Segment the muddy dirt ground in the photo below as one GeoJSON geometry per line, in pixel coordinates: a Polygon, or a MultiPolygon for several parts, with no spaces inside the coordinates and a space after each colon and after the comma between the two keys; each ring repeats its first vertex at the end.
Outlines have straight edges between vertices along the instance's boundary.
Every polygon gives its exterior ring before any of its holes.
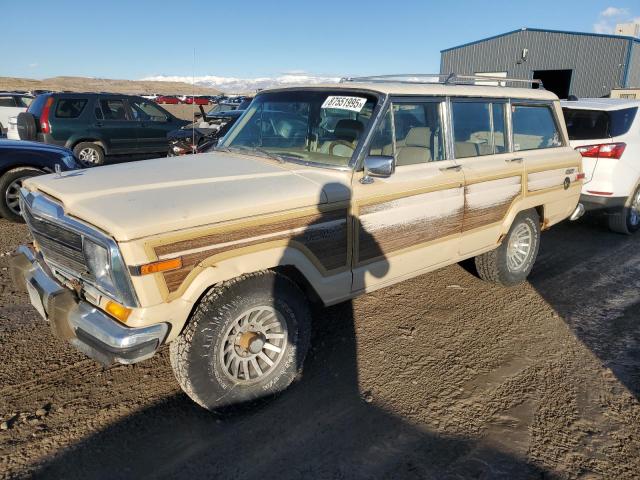
{"type": "MultiPolygon", "coordinates": [[[[74,478],[302,478],[335,479],[366,478],[639,478],[640,465],[640,237],[615,236],[593,220],[557,226],[543,234],[541,254],[528,283],[508,289],[486,284],[458,265],[387,288],[349,303],[315,311],[313,346],[300,381],[285,394],[255,410],[217,415],[200,409],[180,391],[169,367],[167,351],[137,366],[119,366],[106,370],[52,337],[23,293],[16,292],[9,280],[6,255],[0,258],[0,417],[0,473],[1,477],[74,478]]],[[[25,228],[0,220],[0,253],[8,252],[27,238],[25,228]]]]}

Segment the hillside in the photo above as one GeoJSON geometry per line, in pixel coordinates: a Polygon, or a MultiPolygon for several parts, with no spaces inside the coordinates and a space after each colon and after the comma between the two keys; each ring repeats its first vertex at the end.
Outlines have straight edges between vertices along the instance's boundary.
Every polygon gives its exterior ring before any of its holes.
{"type": "Polygon", "coordinates": [[[65,90],[74,91],[91,91],[112,92],[134,94],[167,94],[186,95],[194,93],[198,95],[214,95],[221,92],[215,88],[200,86],[193,86],[189,83],[169,81],[139,80],[127,80],[75,77],[56,77],[39,80],[23,78],[5,77],[0,77],[0,91],[27,90],[39,89],[59,91],[65,90]]]}

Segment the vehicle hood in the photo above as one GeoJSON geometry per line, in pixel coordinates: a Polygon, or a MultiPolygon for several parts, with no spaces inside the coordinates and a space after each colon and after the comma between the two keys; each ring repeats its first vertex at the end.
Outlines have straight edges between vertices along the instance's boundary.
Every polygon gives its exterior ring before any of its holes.
{"type": "Polygon", "coordinates": [[[65,212],[99,228],[119,241],[126,241],[158,234],[237,219],[245,218],[348,199],[350,175],[346,172],[312,168],[250,156],[217,152],[196,155],[162,158],[69,172],[59,176],[54,174],[34,177],[23,183],[30,190],[38,190],[62,202],[65,212]]]}
{"type": "Polygon", "coordinates": [[[68,148],[38,142],[19,140],[0,139],[0,149],[23,150],[35,150],[56,153],[63,155],[70,155],[73,153],[68,148]]]}

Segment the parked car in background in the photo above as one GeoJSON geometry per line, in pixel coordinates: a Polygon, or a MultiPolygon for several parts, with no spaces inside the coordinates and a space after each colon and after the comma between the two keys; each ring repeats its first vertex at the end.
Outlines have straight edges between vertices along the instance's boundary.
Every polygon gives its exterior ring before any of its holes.
{"type": "Polygon", "coordinates": [[[222,111],[212,115],[207,115],[198,121],[171,132],[167,135],[169,143],[169,148],[166,156],[173,156],[204,152],[215,146],[220,138],[222,138],[242,114],[245,110],[222,111]]]}
{"type": "Polygon", "coordinates": [[[153,102],[138,96],[102,93],[53,93],[38,96],[26,112],[18,115],[18,132],[21,140],[35,140],[72,149],[77,159],[85,166],[94,166],[103,164],[107,156],[126,154],[166,153],[168,146],[167,133],[189,122],[177,118],[153,102]]]}
{"type": "Polygon", "coordinates": [[[606,98],[588,99],[573,101],[563,101],[562,105],[571,146],[581,153],[586,177],[582,191],[581,200],[587,210],[606,214],[609,227],[612,231],[625,234],[630,234],[640,230],[640,116],[638,112],[640,100],[612,99],[606,98]]]}
{"type": "Polygon", "coordinates": [[[26,111],[33,98],[31,95],[14,92],[0,92],[0,136],[6,134],[7,132],[10,117],[16,116],[20,113],[26,111]]]}
{"type": "Polygon", "coordinates": [[[210,103],[210,99],[208,97],[202,96],[186,96],[182,102],[186,104],[207,105],[210,103]]]}
{"type": "Polygon", "coordinates": [[[173,96],[160,96],[155,99],[155,103],[162,104],[180,104],[181,100],[177,97],[173,96]]]}
{"type": "Polygon", "coordinates": [[[56,171],[56,165],[59,165],[60,172],[80,168],[80,166],[69,149],[40,143],[0,139],[0,215],[6,219],[15,222],[22,222],[19,201],[19,192],[23,181],[30,177],[56,171]]]}
{"type": "Polygon", "coordinates": [[[355,80],[335,85],[276,89],[261,92],[214,150],[185,160],[171,158],[87,171],[81,177],[29,179],[22,193],[34,246],[22,245],[10,260],[15,285],[28,290],[34,307],[52,325],[54,333],[101,363],[134,363],[149,358],[166,343],[178,384],[196,402],[209,410],[233,406],[282,392],[299,376],[311,338],[311,300],[332,305],[472,257],[481,278],[507,286],[524,282],[534,265],[544,230],[583,211],[578,204],[582,183],[581,156],[569,146],[558,97],[542,89],[457,85],[449,75],[446,84],[417,84],[412,74],[406,82],[385,83],[383,78],[355,80]],[[58,308],[45,308],[55,297],[58,308]]]}
{"type": "Polygon", "coordinates": [[[209,116],[223,112],[231,111],[236,110],[246,110],[250,104],[254,97],[244,97],[241,102],[228,103],[230,102],[222,102],[215,105],[207,112],[207,116],[209,116]]]}
{"type": "Polygon", "coordinates": [[[20,140],[17,124],[17,116],[13,116],[9,118],[6,136],[8,138],[6,139],[15,140],[20,140]]]}

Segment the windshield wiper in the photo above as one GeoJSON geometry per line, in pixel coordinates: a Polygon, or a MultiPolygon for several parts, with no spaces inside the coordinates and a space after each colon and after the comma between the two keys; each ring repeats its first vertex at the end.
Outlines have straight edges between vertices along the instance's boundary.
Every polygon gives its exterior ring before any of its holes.
{"type": "Polygon", "coordinates": [[[284,164],[285,160],[283,156],[270,152],[259,147],[237,146],[233,147],[220,147],[220,151],[231,152],[237,151],[246,154],[251,154],[255,152],[259,153],[261,155],[278,161],[284,164]]]}

